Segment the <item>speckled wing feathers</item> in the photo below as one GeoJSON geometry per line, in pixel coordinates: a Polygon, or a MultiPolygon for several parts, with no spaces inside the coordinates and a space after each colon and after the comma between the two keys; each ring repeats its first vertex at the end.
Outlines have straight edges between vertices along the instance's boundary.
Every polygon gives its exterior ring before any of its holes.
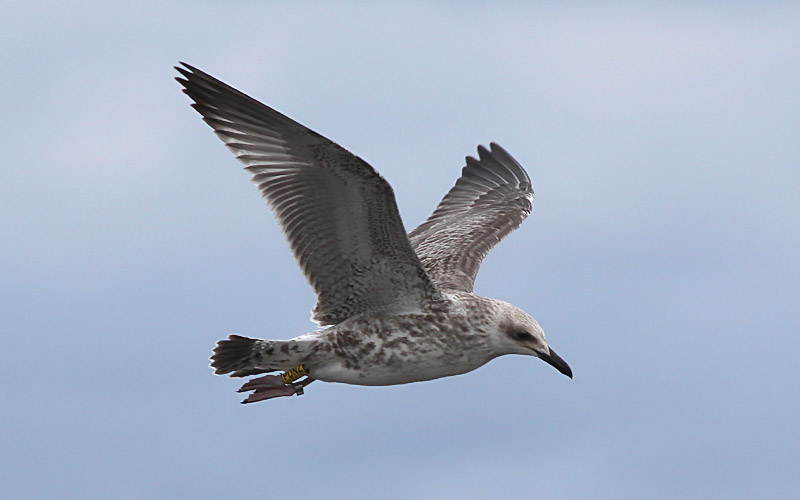
{"type": "Polygon", "coordinates": [[[392,188],[370,165],[337,144],[201,71],[183,63],[186,68],[175,67],[185,78],[176,78],[184,87],[184,92],[195,101],[193,106],[246,167],[263,196],[274,211],[303,272],[318,296],[313,319],[323,325],[336,324],[352,316],[369,313],[397,313],[416,309],[424,301],[440,298],[439,292],[423,269],[410,244],[398,212],[392,188]]]}
{"type": "Polygon", "coordinates": [[[431,279],[443,290],[472,292],[475,278],[481,263],[490,250],[508,234],[519,226],[530,213],[534,195],[529,176],[513,157],[497,144],[491,143],[489,151],[482,146],[478,146],[479,160],[468,156],[461,176],[428,219],[409,234],[412,245],[431,279]]]}

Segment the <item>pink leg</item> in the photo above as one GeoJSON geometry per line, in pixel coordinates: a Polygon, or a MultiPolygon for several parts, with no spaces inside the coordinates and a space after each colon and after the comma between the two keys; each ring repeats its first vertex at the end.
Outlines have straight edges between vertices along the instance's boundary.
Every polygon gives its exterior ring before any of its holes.
{"type": "Polygon", "coordinates": [[[245,383],[237,392],[243,392],[254,391],[241,403],[251,403],[279,397],[295,395],[302,395],[304,387],[311,383],[314,379],[308,378],[301,381],[286,385],[280,375],[267,375],[259,378],[252,379],[245,383]]]}

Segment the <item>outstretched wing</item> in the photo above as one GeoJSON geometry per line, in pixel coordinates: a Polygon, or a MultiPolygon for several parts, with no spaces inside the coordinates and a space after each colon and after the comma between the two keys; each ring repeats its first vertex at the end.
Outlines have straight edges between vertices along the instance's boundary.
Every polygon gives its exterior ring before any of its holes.
{"type": "Polygon", "coordinates": [[[276,215],[303,272],[317,294],[318,300],[312,319],[324,325],[336,324],[352,316],[375,313],[403,312],[418,309],[421,302],[440,298],[440,294],[425,272],[411,246],[400,218],[391,186],[366,162],[324,137],[192,66],[182,63],[186,68],[175,67],[184,76],[175,78],[184,86],[184,91],[194,102],[193,106],[252,175],[252,179],[276,215]]]}
{"type": "Polygon", "coordinates": [[[478,146],[479,160],[468,156],[460,178],[427,220],[408,235],[412,245],[429,276],[442,289],[472,292],[475,278],[482,261],[491,249],[513,230],[530,214],[534,195],[529,177],[522,167],[513,157],[497,144],[491,142],[489,151],[482,146],[478,146]]]}

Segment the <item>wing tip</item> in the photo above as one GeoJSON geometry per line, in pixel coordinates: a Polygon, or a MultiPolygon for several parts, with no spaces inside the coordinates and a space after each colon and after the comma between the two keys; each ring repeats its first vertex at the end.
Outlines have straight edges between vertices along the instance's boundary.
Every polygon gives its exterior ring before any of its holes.
{"type": "Polygon", "coordinates": [[[521,186],[526,184],[530,187],[532,185],[530,177],[520,163],[504,148],[497,143],[493,141],[489,143],[489,149],[482,145],[478,145],[477,149],[479,158],[477,159],[471,156],[467,156],[467,165],[471,161],[493,173],[498,174],[499,172],[493,172],[489,163],[495,163],[502,167],[504,171],[510,173],[521,186]]]}

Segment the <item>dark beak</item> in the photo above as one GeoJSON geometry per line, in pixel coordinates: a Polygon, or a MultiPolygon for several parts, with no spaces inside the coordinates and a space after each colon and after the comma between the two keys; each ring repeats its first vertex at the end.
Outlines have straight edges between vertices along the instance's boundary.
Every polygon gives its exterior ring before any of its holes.
{"type": "Polygon", "coordinates": [[[538,353],[538,357],[546,362],[555,368],[561,373],[572,379],[573,377],[572,371],[568,364],[558,355],[551,349],[549,349],[549,353],[547,354],[538,353]]]}

